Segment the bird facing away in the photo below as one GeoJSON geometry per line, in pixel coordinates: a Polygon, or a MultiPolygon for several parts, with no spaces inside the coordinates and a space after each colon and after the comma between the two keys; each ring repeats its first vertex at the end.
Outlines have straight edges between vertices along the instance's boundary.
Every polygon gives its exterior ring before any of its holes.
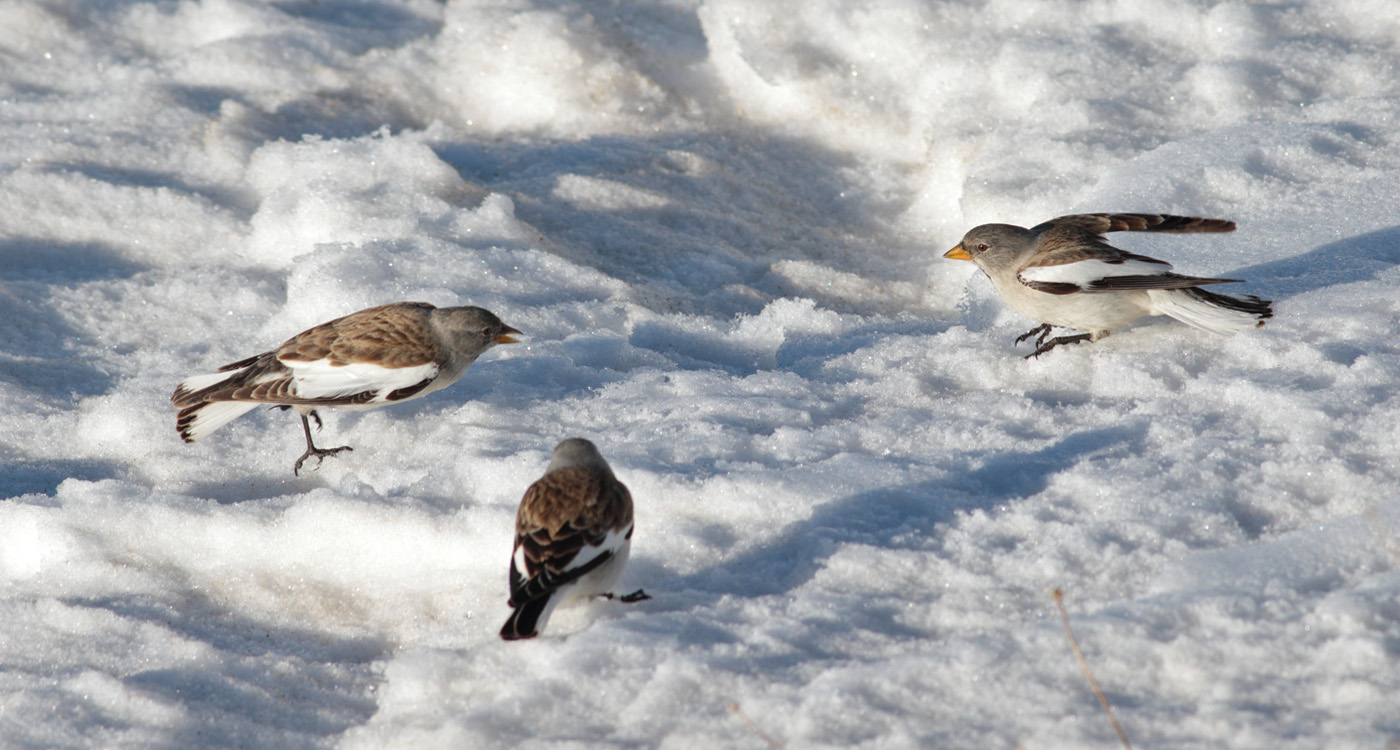
{"type": "Polygon", "coordinates": [[[1201,286],[1239,281],[1232,279],[1193,277],[1172,273],[1170,263],[1111,247],[1102,236],[1109,231],[1136,231],[1170,233],[1221,233],[1234,231],[1235,223],[1227,220],[1150,214],[1086,214],[1059,217],[1028,229],[1004,224],[987,224],[973,228],[943,257],[973,262],[986,273],[1003,299],[1017,312],[1042,324],[1016,339],[1016,344],[1035,335],[1036,350],[1026,357],[1036,357],[1061,344],[1096,341],[1109,335],[1109,331],[1150,315],[1166,315],[1199,329],[1224,334],[1264,325],[1264,320],[1273,316],[1269,301],[1253,296],[1229,296],[1205,290],[1201,286]],[[1045,340],[1054,325],[1089,332],[1045,340]]]}
{"type": "MultiPolygon", "coordinates": [[[[614,598],[610,591],[628,563],[633,525],[633,506],[629,491],[616,477],[594,444],[582,438],[569,438],[556,446],[544,475],[527,489],[517,513],[515,542],[509,575],[510,605],[514,610],[499,633],[504,640],[534,638],[544,628],[557,605],[586,597],[614,598]]],[[[640,590],[618,598],[629,603],[651,598],[640,590]]]]}
{"type": "Polygon", "coordinates": [[[294,336],[275,349],[222,367],[215,373],[192,376],[178,384],[171,401],[178,409],[177,428],[184,441],[192,444],[262,403],[298,411],[308,446],[294,466],[295,474],[312,455],[318,459],[352,449],[349,445],[327,449],[314,447],[307,416],[322,424],[316,409],[330,407],[363,410],[420,397],[455,383],[478,356],[496,344],[517,343],[511,335],[520,333],[483,308],[469,306],[438,308],[426,303],[399,302],[366,309],[322,324],[294,336]]]}

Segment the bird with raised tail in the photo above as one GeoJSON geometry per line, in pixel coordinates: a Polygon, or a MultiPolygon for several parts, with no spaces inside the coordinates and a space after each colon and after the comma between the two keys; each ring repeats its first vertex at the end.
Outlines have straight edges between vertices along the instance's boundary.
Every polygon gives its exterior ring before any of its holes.
{"type": "Polygon", "coordinates": [[[323,407],[364,410],[417,398],[452,385],[481,354],[497,344],[516,343],[512,335],[520,333],[483,308],[469,306],[440,308],[421,302],[400,302],[370,308],[324,323],[294,336],[275,349],[222,367],[215,373],[193,376],[181,382],[170,399],[178,411],[177,430],[186,443],[197,441],[262,403],[298,411],[306,439],[306,450],[293,466],[296,474],[310,456],[322,460],[352,447],[318,448],[313,443],[308,416],[322,424],[316,409],[323,407]]]}
{"type": "MultiPolygon", "coordinates": [[[[591,441],[573,437],[556,445],[544,475],[527,489],[517,512],[515,540],[509,575],[509,605],[514,610],[499,633],[504,640],[535,638],[545,627],[556,606],[587,597],[615,598],[611,590],[628,563],[633,526],[633,506],[629,490],[615,477],[609,465],[591,441]]],[[[651,598],[640,589],[618,599],[630,603],[651,598]]]]}
{"type": "Polygon", "coordinates": [[[1004,224],[987,224],[973,228],[943,257],[973,262],[986,273],[1003,299],[1016,311],[1042,325],[1017,338],[1016,343],[1035,336],[1036,350],[1026,357],[1036,357],[1062,344],[1096,341],[1144,316],[1166,315],[1199,329],[1224,334],[1261,326],[1272,316],[1271,302],[1256,297],[1217,294],[1200,287],[1239,280],[1188,276],[1172,273],[1170,263],[1111,247],[1102,236],[1111,231],[1135,231],[1169,233],[1219,233],[1235,231],[1235,223],[1227,220],[1152,214],[1085,214],[1059,217],[1028,229],[1004,224]],[[1088,332],[1047,339],[1053,326],[1076,329],[1088,332]]]}

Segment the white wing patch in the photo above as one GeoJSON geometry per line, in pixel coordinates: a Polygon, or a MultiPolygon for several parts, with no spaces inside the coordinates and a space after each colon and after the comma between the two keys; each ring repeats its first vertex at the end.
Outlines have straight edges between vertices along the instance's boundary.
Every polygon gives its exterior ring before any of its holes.
{"type": "Polygon", "coordinates": [[[384,402],[389,393],[416,385],[427,379],[435,378],[441,368],[435,363],[399,368],[388,368],[368,363],[355,363],[342,366],[332,366],[326,359],[310,361],[282,361],[292,372],[294,394],[304,399],[332,399],[349,397],[363,393],[375,393],[370,403],[384,402]]]}
{"type": "Polygon", "coordinates": [[[1101,279],[1120,276],[1147,276],[1163,274],[1169,271],[1172,266],[1164,262],[1151,263],[1144,261],[1132,260],[1116,263],[1111,263],[1096,259],[1051,266],[1038,266],[1024,269],[1019,274],[1019,278],[1024,282],[1073,284],[1082,288],[1087,287],[1101,279]]]}
{"type": "Polygon", "coordinates": [[[628,536],[633,526],[630,524],[623,529],[610,531],[598,546],[584,545],[565,569],[566,572],[582,567],[606,552],[615,552],[629,542],[628,536]]]}

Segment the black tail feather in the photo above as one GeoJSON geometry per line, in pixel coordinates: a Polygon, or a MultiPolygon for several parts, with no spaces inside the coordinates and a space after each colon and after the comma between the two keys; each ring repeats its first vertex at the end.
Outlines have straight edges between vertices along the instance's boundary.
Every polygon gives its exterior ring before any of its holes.
{"type": "Polygon", "coordinates": [[[614,558],[614,552],[608,551],[602,553],[582,566],[559,573],[554,572],[547,569],[530,579],[523,578],[512,563],[510,587],[511,594],[509,602],[512,606],[516,606],[521,602],[528,602],[548,595],[590,573],[614,558]]]}
{"type": "Polygon", "coordinates": [[[177,413],[177,431],[184,442],[189,443],[194,442],[190,432],[190,428],[198,415],[198,412],[209,404],[206,402],[202,402],[182,409],[177,413]]]}
{"type": "Polygon", "coordinates": [[[549,602],[551,597],[547,595],[518,604],[500,631],[501,638],[508,640],[518,640],[532,638],[538,636],[538,626],[539,620],[549,602]]]}
{"type": "Polygon", "coordinates": [[[1270,300],[1264,300],[1254,295],[1244,295],[1240,296],[1219,294],[1199,288],[1190,288],[1183,291],[1200,300],[1219,307],[1256,316],[1260,321],[1259,325],[1263,325],[1263,320],[1273,317],[1273,313],[1270,300]]]}

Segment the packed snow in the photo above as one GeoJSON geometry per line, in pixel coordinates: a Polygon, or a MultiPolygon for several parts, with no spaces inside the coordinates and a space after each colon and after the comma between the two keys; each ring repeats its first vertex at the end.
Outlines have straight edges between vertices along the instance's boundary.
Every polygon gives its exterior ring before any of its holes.
{"type": "Polygon", "coordinates": [[[545,2],[446,0],[14,0],[0,5],[0,703],[0,748],[732,748],[1117,747],[1118,740],[1073,655],[1051,593],[1060,588],[1083,653],[1133,745],[1157,748],[1392,747],[1400,739],[1400,16],[1388,0],[1050,0],[545,2]],[[177,438],[169,396],[179,380],[258,353],[319,322],[398,299],[484,306],[527,335],[486,353],[454,387],[374,412],[324,412],[323,444],[355,447],[294,477],[304,439],[296,415],[260,408],[192,446],[177,438]],[[1009,310],[974,266],[940,257],[973,225],[1109,210],[1232,218],[1233,235],[1112,235],[1117,246],[1172,262],[1181,273],[1244,279],[1217,290],[1275,300],[1268,326],[1224,338],[1160,318],[1028,361],[1012,339],[1035,324],[1009,310]],[[501,641],[515,508],[562,438],[592,439],[636,498],[636,532],[619,590],[646,589],[650,602],[595,601],[560,609],[537,640],[501,641]]]}

